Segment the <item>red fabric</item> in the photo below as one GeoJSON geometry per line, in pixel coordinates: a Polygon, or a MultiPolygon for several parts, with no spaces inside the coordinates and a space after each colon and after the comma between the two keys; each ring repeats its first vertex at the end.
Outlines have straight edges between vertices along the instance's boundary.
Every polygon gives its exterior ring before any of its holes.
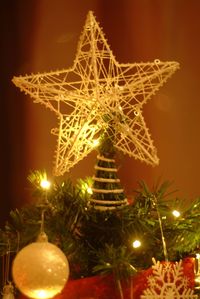
{"type": "MultiPolygon", "coordinates": [[[[111,275],[107,276],[96,276],[74,280],[69,280],[66,286],[61,294],[56,296],[55,299],[121,299],[113,277],[111,275]]],[[[141,294],[143,293],[143,290],[147,288],[147,278],[152,272],[151,268],[141,272],[135,276],[128,282],[122,282],[122,284],[124,299],[139,299],[141,294]],[[132,282],[132,287],[130,286],[132,282]]],[[[188,287],[194,288],[194,260],[191,258],[186,258],[183,262],[184,275],[189,278],[189,283],[188,287]]]]}

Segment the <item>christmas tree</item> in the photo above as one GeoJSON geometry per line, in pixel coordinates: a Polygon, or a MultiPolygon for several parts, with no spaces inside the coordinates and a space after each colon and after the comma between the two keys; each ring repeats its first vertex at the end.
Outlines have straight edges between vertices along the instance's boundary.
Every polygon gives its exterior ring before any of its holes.
{"type": "MultiPolygon", "coordinates": [[[[151,63],[119,64],[113,55],[102,31],[91,12],[89,12],[83,32],[81,36],[76,58],[73,67],[66,70],[14,78],[13,82],[40,103],[55,112],[60,125],[52,132],[58,136],[54,173],[58,176],[62,175],[92,151],[95,145],[99,143],[94,178],[80,179],[75,186],[69,179],[60,181],[56,178],[48,191],[46,182],[46,172],[33,171],[28,178],[33,187],[33,196],[37,197],[33,204],[11,212],[7,223],[0,233],[1,253],[8,268],[10,258],[21,253],[24,248],[30,248],[28,244],[38,244],[35,240],[39,236],[40,253],[44,252],[43,244],[54,244],[62,250],[68,260],[61,265],[69,263],[71,279],[86,278],[101,274],[112,274],[121,298],[124,298],[122,282],[128,281],[139,272],[152,266],[152,258],[159,261],[172,262],[197,253],[200,239],[198,220],[200,200],[198,199],[176,219],[172,214],[179,216],[176,206],[181,202],[171,197],[169,182],[158,184],[152,190],[141,181],[133,199],[127,199],[117,174],[116,156],[118,151],[152,165],[158,164],[157,153],[142,114],[142,107],[175,71],[179,63],[155,61],[151,63]]],[[[22,290],[18,284],[18,277],[15,282],[24,295],[36,298],[48,298],[54,296],[56,293],[46,295],[43,288],[35,290],[34,296],[23,288],[26,280],[22,279],[22,290]]],[[[13,288],[9,285],[9,269],[7,269],[4,281],[4,297],[8,293],[13,295],[13,288]]],[[[23,277],[22,262],[14,262],[13,276],[23,277]]],[[[49,254],[43,254],[45,268],[57,276],[61,267],[52,268],[46,261],[49,254]]],[[[187,291],[188,284],[184,283],[181,288],[191,296],[179,298],[195,298],[192,291],[187,291]]],[[[51,285],[56,281],[49,280],[47,289],[52,289],[51,285]]],[[[155,298],[147,292],[143,298],[155,298]]],[[[25,261],[29,263],[30,253],[25,261]]],[[[157,265],[156,274],[161,269],[157,265]]],[[[37,287],[41,281],[37,278],[37,287]]],[[[181,265],[177,271],[182,272],[181,265]]],[[[41,263],[40,254],[38,260],[41,263]]],[[[35,265],[32,265],[32,273],[35,265]]]]}

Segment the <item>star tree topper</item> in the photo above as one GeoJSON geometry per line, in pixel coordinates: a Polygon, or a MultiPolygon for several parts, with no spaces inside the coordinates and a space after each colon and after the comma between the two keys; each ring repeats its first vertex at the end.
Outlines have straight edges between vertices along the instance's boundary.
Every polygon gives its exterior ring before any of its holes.
{"type": "Polygon", "coordinates": [[[62,175],[82,159],[88,155],[94,148],[94,144],[105,131],[110,132],[115,148],[123,153],[152,165],[158,164],[159,160],[149,132],[146,126],[142,113],[142,107],[163,84],[176,70],[180,65],[176,62],[160,62],[158,59],[151,63],[118,64],[105,38],[102,30],[96,21],[92,12],[88,12],[86,22],[80,40],[73,66],[66,70],[57,71],[40,74],[15,77],[13,79],[14,84],[34,98],[36,103],[44,104],[48,108],[55,112],[58,118],[59,124],[58,128],[52,129],[52,132],[58,136],[54,174],[57,175],[62,175]]]}

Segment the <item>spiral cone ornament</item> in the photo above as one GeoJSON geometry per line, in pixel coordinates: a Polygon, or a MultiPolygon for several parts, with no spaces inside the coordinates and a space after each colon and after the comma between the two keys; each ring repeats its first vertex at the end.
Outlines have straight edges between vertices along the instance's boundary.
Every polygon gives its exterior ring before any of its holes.
{"type": "Polygon", "coordinates": [[[127,205],[127,200],[125,196],[124,191],[121,185],[120,180],[117,175],[118,170],[116,166],[115,156],[116,152],[114,146],[114,137],[111,130],[107,130],[104,134],[101,139],[100,144],[98,150],[97,161],[95,167],[95,174],[93,177],[92,195],[89,201],[90,205],[94,208],[102,211],[107,210],[111,210],[122,207],[127,205]]]}
{"type": "Polygon", "coordinates": [[[96,173],[93,178],[94,182],[92,190],[93,192],[92,196],[90,200],[90,205],[99,210],[110,210],[121,207],[127,205],[127,200],[124,194],[124,191],[120,184],[120,180],[117,176],[117,169],[115,164],[115,159],[105,158],[107,157],[98,155],[97,157],[98,161],[95,167],[96,173]]]}

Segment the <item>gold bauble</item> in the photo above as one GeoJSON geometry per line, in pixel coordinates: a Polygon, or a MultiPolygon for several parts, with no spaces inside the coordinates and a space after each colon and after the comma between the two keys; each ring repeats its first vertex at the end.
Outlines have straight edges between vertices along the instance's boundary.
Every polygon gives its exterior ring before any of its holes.
{"type": "Polygon", "coordinates": [[[16,285],[20,292],[26,296],[32,298],[51,298],[62,291],[68,279],[69,275],[69,266],[68,261],[66,257],[62,251],[56,246],[46,241],[47,242],[35,242],[30,244],[22,249],[16,256],[13,262],[12,271],[13,278],[16,285]]]}

